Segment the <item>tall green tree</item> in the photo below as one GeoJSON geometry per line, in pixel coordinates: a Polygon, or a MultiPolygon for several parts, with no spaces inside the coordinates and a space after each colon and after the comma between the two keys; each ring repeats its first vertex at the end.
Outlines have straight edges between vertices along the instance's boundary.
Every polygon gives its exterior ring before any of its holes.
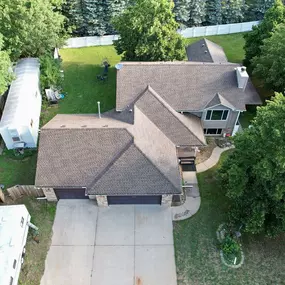
{"type": "Polygon", "coordinates": [[[186,26],[192,27],[193,26],[199,26],[205,21],[206,11],[206,0],[176,0],[175,3],[174,12],[176,16],[177,21],[182,24],[186,26]]]}
{"type": "Polygon", "coordinates": [[[277,26],[279,24],[285,22],[285,9],[283,4],[281,0],[275,0],[274,5],[265,13],[264,20],[258,25],[253,27],[252,31],[244,35],[245,43],[244,49],[245,51],[245,64],[248,65],[254,56],[260,57],[261,49],[264,40],[270,37],[273,31],[277,26]]]}
{"type": "Polygon", "coordinates": [[[247,13],[247,17],[245,17],[249,20],[261,20],[263,19],[266,12],[269,8],[271,8],[274,3],[274,0],[253,0],[251,1],[250,1],[247,13]]]}
{"type": "Polygon", "coordinates": [[[274,90],[280,91],[284,92],[285,90],[285,38],[285,24],[281,24],[277,26],[277,27],[271,37],[264,40],[261,49],[261,53],[259,57],[254,57],[252,60],[253,69],[253,73],[263,80],[267,84],[274,90]]]}
{"type": "Polygon", "coordinates": [[[190,5],[192,0],[176,0],[175,2],[174,11],[176,18],[176,19],[182,26],[187,26],[188,24],[190,13],[190,5]]]}
{"type": "Polygon", "coordinates": [[[58,12],[55,11],[55,6],[50,1],[36,0],[32,0],[28,1],[24,0],[0,0],[0,30],[3,35],[4,43],[4,49],[10,51],[12,60],[14,60],[20,57],[31,56],[38,56],[47,52],[49,52],[55,47],[61,46],[66,33],[64,29],[64,25],[65,17],[58,12]]]}
{"type": "Polygon", "coordinates": [[[62,12],[66,17],[67,18],[66,25],[67,28],[72,30],[73,35],[80,36],[86,36],[87,34],[86,26],[84,20],[83,14],[85,9],[84,0],[67,0],[62,6],[62,12]]]}
{"type": "Polygon", "coordinates": [[[202,24],[205,20],[206,14],[206,1],[204,0],[192,0],[190,4],[190,11],[188,23],[188,26],[192,27],[193,26],[198,26],[202,24]]]}
{"type": "Polygon", "coordinates": [[[6,91],[13,78],[13,76],[11,70],[12,64],[10,60],[8,52],[2,50],[3,44],[3,37],[0,33],[0,97],[6,91]]]}
{"type": "Polygon", "coordinates": [[[223,24],[236,23],[240,22],[242,21],[244,16],[245,2],[244,0],[222,0],[221,6],[222,14],[222,20],[223,24]]]}
{"type": "Polygon", "coordinates": [[[174,5],[172,1],[166,0],[137,0],[134,5],[129,6],[123,13],[115,18],[113,22],[115,28],[120,35],[120,39],[114,42],[114,44],[118,54],[122,54],[124,60],[137,61],[161,61],[182,60],[184,59],[185,51],[182,37],[177,32],[178,25],[175,21],[173,11],[174,5]]]}
{"type": "Polygon", "coordinates": [[[206,15],[206,21],[207,25],[213,25],[222,24],[222,0],[210,0],[212,1],[207,1],[206,10],[207,10],[206,15]]]}
{"type": "Polygon", "coordinates": [[[272,101],[267,101],[267,106],[259,107],[251,128],[245,129],[243,133],[239,134],[234,138],[235,150],[226,160],[222,165],[219,173],[222,186],[226,188],[228,196],[232,202],[229,213],[230,220],[237,225],[242,225],[242,230],[253,234],[264,232],[269,235],[273,236],[285,231],[285,130],[284,126],[285,118],[285,97],[280,93],[276,93],[272,101]]]}
{"type": "Polygon", "coordinates": [[[106,26],[106,32],[109,34],[114,34],[115,32],[115,30],[112,24],[112,19],[120,15],[130,4],[130,2],[133,0],[115,0],[117,1],[111,0],[105,0],[106,5],[105,7],[106,11],[105,16],[106,14],[106,18],[105,18],[107,23],[106,26]]]}

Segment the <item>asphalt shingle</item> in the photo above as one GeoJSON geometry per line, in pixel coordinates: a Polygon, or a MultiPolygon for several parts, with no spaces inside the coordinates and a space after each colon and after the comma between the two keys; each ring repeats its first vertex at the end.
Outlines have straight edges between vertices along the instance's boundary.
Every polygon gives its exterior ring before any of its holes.
{"type": "Polygon", "coordinates": [[[173,62],[123,62],[121,70],[117,71],[117,86],[116,109],[121,110],[125,109],[136,100],[147,87],[149,84],[175,111],[201,111],[217,93],[221,94],[226,100],[238,110],[245,110],[245,104],[260,104],[261,102],[258,94],[249,80],[247,87],[244,91],[238,88],[235,68],[239,66],[238,64],[228,63],[217,64],[213,63],[173,62]]]}

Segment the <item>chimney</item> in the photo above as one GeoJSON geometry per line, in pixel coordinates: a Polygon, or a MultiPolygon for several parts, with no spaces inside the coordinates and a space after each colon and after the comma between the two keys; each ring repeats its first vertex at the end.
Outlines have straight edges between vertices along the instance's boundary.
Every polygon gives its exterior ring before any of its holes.
{"type": "Polygon", "coordinates": [[[242,91],[244,91],[246,87],[248,82],[249,76],[246,70],[246,67],[242,66],[243,67],[239,67],[235,68],[237,77],[238,87],[239,88],[244,90],[242,91]]]}

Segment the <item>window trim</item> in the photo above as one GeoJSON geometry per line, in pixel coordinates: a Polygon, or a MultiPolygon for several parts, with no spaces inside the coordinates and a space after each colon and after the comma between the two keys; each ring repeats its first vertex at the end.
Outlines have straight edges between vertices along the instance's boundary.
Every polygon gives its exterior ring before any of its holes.
{"type": "Polygon", "coordinates": [[[229,116],[229,110],[227,109],[209,109],[211,110],[206,110],[205,121],[227,121],[229,116]],[[212,120],[212,117],[213,111],[222,111],[221,120],[212,120]],[[224,115],[224,112],[227,112],[227,116],[226,119],[222,119],[224,115]],[[210,119],[207,119],[208,112],[211,112],[210,119]]]}

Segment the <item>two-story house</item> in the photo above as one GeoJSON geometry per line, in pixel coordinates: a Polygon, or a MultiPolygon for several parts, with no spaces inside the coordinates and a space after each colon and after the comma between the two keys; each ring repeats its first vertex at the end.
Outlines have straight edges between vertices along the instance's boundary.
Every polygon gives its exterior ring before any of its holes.
{"type": "Polygon", "coordinates": [[[156,204],[171,205],[173,195],[180,195],[182,191],[182,182],[179,158],[184,157],[183,153],[206,144],[205,135],[213,135],[234,134],[240,113],[246,110],[246,104],[261,104],[260,99],[250,80],[245,68],[237,64],[222,62],[124,62],[117,65],[116,109],[101,115],[58,115],[41,129],[35,186],[42,188],[49,200],[80,198],[96,199],[98,205],[119,204],[156,204]]]}

